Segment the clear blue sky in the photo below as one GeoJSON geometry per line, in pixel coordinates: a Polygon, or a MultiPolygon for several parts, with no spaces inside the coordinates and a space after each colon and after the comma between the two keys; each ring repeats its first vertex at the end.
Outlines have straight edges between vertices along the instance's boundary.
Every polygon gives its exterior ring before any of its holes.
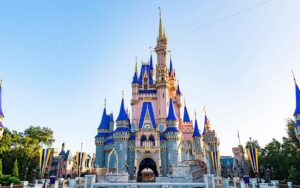
{"type": "Polygon", "coordinates": [[[121,98],[121,90],[125,89],[125,99],[128,106],[131,92],[131,83],[136,55],[140,59],[149,60],[149,46],[155,46],[158,29],[158,6],[162,7],[164,24],[169,41],[169,47],[172,52],[173,62],[191,117],[195,109],[199,112],[198,121],[203,122],[203,109],[204,104],[213,127],[221,138],[221,155],[231,155],[231,147],[238,144],[236,129],[240,130],[241,139],[243,143],[251,136],[263,145],[269,142],[274,137],[278,139],[285,135],[285,119],[292,116],[295,105],[294,87],[290,70],[293,69],[300,82],[300,0],[273,0],[268,2],[255,0],[199,1],[84,1],[0,1],[0,76],[3,80],[3,108],[5,115],[4,125],[11,129],[23,130],[30,125],[48,126],[55,132],[56,148],[63,142],[74,152],[80,150],[80,142],[84,142],[84,150],[94,152],[94,138],[102,113],[104,100],[106,96],[108,110],[117,115],[121,98]]]}

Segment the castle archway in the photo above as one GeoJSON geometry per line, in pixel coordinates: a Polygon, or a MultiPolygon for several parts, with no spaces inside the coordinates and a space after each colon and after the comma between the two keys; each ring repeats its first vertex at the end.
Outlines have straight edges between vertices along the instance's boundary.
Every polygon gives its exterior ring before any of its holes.
{"type": "Polygon", "coordinates": [[[110,161],[113,154],[115,156],[116,168],[116,172],[118,172],[118,157],[117,153],[113,147],[113,150],[109,153],[108,157],[107,168],[107,173],[109,173],[110,167],[110,161]]]}
{"type": "Polygon", "coordinates": [[[155,177],[159,176],[158,175],[157,166],[154,160],[150,158],[144,158],[140,163],[138,172],[137,177],[138,175],[138,181],[141,182],[151,182],[155,181],[155,177]]]}

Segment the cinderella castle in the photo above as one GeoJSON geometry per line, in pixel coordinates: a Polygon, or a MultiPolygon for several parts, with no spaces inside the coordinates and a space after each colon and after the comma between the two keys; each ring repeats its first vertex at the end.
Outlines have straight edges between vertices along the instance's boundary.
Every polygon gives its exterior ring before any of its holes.
{"type": "Polygon", "coordinates": [[[205,114],[203,129],[200,131],[196,116],[194,122],[190,117],[186,103],[182,104],[182,93],[180,89],[171,57],[167,61],[168,40],[163,25],[161,16],[160,15],[159,25],[159,29],[155,51],[157,56],[156,65],[154,62],[151,54],[149,62],[143,62],[139,72],[136,64],[131,85],[132,89],[131,108],[131,114],[124,108],[124,95],[122,98],[119,113],[115,122],[112,113],[108,114],[105,106],[103,112],[102,117],[95,140],[96,148],[96,152],[95,167],[106,173],[128,173],[129,178],[139,180],[146,174],[144,178],[163,177],[173,173],[176,167],[181,164],[195,164],[201,174],[212,173],[218,176],[220,169],[219,161],[220,157],[219,152],[219,140],[214,130],[211,128],[209,120],[205,114]]]}

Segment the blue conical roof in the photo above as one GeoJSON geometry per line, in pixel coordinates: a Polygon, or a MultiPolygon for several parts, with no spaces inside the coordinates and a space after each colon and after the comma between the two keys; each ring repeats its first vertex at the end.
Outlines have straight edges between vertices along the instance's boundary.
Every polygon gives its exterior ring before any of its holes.
{"type": "Polygon", "coordinates": [[[118,116],[117,121],[121,121],[128,120],[129,119],[125,110],[124,103],[124,99],[122,98],[120,109],[119,115],[118,116]]]}
{"type": "Polygon", "coordinates": [[[201,137],[201,136],[198,126],[197,120],[195,118],[195,124],[194,128],[193,137],[201,137]]]}
{"type": "Polygon", "coordinates": [[[166,119],[168,121],[174,121],[178,120],[177,116],[176,116],[173,104],[173,100],[171,99],[170,98],[169,105],[169,110],[168,115],[166,119]]]}
{"type": "Polygon", "coordinates": [[[152,53],[150,56],[150,70],[154,70],[153,66],[152,53]]]}
{"type": "Polygon", "coordinates": [[[0,117],[4,117],[4,115],[2,109],[2,81],[0,81],[0,117]]]}
{"type": "Polygon", "coordinates": [[[202,135],[206,134],[206,125],[208,124],[208,120],[206,115],[205,113],[204,126],[204,127],[202,135]]]}
{"type": "Polygon", "coordinates": [[[300,115],[300,92],[299,88],[297,84],[295,84],[296,96],[296,108],[294,113],[294,117],[296,115],[300,115]]]}
{"type": "Polygon", "coordinates": [[[102,118],[99,126],[98,129],[108,129],[109,127],[109,115],[108,117],[106,113],[106,109],[105,107],[102,114],[102,118]]]}
{"type": "Polygon", "coordinates": [[[184,123],[189,122],[191,122],[188,112],[186,106],[184,106],[184,112],[183,121],[184,123]]]}
{"type": "Polygon", "coordinates": [[[171,74],[173,70],[172,59],[170,59],[169,73],[169,76],[171,74]]]}
{"type": "Polygon", "coordinates": [[[180,89],[179,84],[178,84],[176,92],[177,95],[181,95],[182,94],[180,89]]]}
{"type": "Polygon", "coordinates": [[[137,72],[135,72],[133,78],[132,84],[138,84],[138,77],[137,72]]]}

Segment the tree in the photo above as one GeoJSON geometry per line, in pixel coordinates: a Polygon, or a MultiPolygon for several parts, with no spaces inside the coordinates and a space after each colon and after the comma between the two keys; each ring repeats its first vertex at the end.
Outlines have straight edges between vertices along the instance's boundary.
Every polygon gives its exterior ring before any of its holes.
{"type": "Polygon", "coordinates": [[[287,141],[294,143],[296,145],[297,149],[300,149],[300,143],[296,136],[294,129],[294,126],[296,122],[292,119],[291,120],[290,118],[286,120],[287,134],[288,136],[287,141]]]}
{"type": "Polygon", "coordinates": [[[246,142],[246,148],[249,149],[252,147],[254,148],[258,148],[259,152],[261,149],[261,148],[257,140],[252,140],[248,139],[250,140],[246,142]]]}
{"type": "Polygon", "coordinates": [[[51,146],[54,142],[55,141],[53,137],[53,131],[50,129],[46,127],[42,127],[42,129],[40,126],[34,127],[35,126],[30,126],[29,128],[24,131],[24,136],[35,140],[38,141],[38,145],[43,144],[47,146],[51,146]]]}
{"type": "Polygon", "coordinates": [[[0,176],[1,178],[3,174],[2,173],[2,159],[0,159],[0,176]]]}
{"type": "Polygon", "coordinates": [[[289,173],[288,177],[288,181],[290,181],[294,183],[296,183],[298,175],[297,169],[293,166],[292,165],[288,172],[289,173]]]}
{"type": "Polygon", "coordinates": [[[34,174],[36,174],[39,162],[39,152],[43,145],[50,146],[54,142],[53,131],[48,128],[36,126],[31,126],[22,132],[14,131],[16,130],[10,131],[9,129],[5,128],[2,140],[0,140],[0,157],[3,161],[3,174],[14,174],[14,161],[10,159],[17,159],[18,165],[19,178],[24,179],[26,172],[26,179],[30,181],[33,177],[34,174]]]}
{"type": "Polygon", "coordinates": [[[16,159],[14,164],[13,175],[15,177],[19,178],[19,173],[18,160],[16,159]]]}

